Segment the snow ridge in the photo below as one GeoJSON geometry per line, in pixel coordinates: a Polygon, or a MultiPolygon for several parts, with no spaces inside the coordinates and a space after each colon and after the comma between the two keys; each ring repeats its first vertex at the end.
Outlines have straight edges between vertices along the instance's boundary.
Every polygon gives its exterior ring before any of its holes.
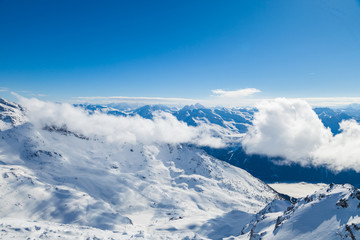
{"type": "Polygon", "coordinates": [[[243,235],[237,237],[240,239],[307,239],[360,239],[360,218],[359,214],[360,200],[360,191],[349,184],[341,185],[330,184],[326,187],[318,191],[314,194],[300,199],[294,204],[281,200],[275,200],[262,210],[243,230],[243,235]]]}

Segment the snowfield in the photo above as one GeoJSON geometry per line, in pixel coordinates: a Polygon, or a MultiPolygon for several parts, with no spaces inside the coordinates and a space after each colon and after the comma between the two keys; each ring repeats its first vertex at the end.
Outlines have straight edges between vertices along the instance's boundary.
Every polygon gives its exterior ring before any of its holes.
{"type": "Polygon", "coordinates": [[[327,185],[328,184],[320,183],[316,184],[310,183],[301,182],[299,183],[277,183],[267,184],[275,190],[280,193],[285,194],[291,197],[297,198],[306,197],[307,195],[311,195],[322,188],[326,187],[327,185]]]}

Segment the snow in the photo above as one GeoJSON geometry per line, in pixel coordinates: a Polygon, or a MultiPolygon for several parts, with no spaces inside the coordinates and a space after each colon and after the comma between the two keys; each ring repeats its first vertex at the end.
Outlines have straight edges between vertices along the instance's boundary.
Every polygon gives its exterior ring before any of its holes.
{"type": "Polygon", "coordinates": [[[0,239],[243,239],[272,239],[360,239],[360,191],[350,185],[330,185],[302,183],[274,183],[270,187],[243,170],[216,159],[194,145],[150,142],[145,143],[113,142],[106,141],[100,136],[87,136],[74,131],[50,126],[40,127],[29,122],[23,109],[18,105],[1,100],[0,150],[0,239]],[[281,198],[273,189],[290,196],[299,198],[294,203],[281,198]]]}
{"type": "Polygon", "coordinates": [[[267,184],[271,187],[278,192],[296,198],[307,197],[305,196],[310,195],[323,188],[327,186],[327,184],[321,183],[314,184],[312,183],[298,182],[300,183],[277,183],[267,184]]]}
{"type": "Polygon", "coordinates": [[[17,115],[17,119],[23,119],[24,123],[0,131],[0,212],[1,238],[22,238],[26,237],[52,239],[60,238],[71,239],[88,238],[113,239],[178,239],[187,238],[192,239],[221,238],[240,233],[243,226],[260,210],[278,196],[271,188],[245,171],[213,158],[197,147],[184,144],[149,144],[111,143],[100,138],[90,138],[77,133],[57,128],[41,128],[28,122],[22,112],[17,115]]]}
{"type": "Polygon", "coordinates": [[[276,200],[258,214],[248,227],[246,231],[248,238],[244,238],[246,235],[238,236],[239,239],[256,239],[261,236],[261,240],[274,239],[278,240],[293,239],[358,239],[360,236],[360,219],[359,214],[360,194],[359,190],[349,185],[336,185],[332,184],[324,188],[311,195],[300,199],[294,205],[284,204],[284,200],[276,200]],[[271,208],[274,204],[280,206],[275,210],[271,208]]]}

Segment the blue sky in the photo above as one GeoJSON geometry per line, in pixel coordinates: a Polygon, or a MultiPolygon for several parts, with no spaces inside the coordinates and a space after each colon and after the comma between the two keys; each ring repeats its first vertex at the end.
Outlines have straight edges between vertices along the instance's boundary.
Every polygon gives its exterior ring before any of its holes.
{"type": "Polygon", "coordinates": [[[49,1],[22,1],[0,0],[0,95],[11,99],[9,92],[14,91],[25,96],[37,96],[43,99],[55,101],[73,100],[77,97],[113,96],[203,99],[211,98],[217,88],[227,91],[251,88],[261,90],[247,96],[259,98],[288,97],[328,97],[358,97],[360,90],[360,1],[350,0],[283,0],[261,1],[248,0],[226,1],[49,1]]]}

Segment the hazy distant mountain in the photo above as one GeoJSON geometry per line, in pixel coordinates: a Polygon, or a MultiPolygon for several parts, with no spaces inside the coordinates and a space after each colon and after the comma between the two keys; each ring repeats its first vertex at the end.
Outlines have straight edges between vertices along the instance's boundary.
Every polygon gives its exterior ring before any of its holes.
{"type": "Polygon", "coordinates": [[[360,104],[351,104],[347,106],[342,108],[338,109],[339,112],[342,112],[348,115],[352,118],[357,119],[355,120],[360,121],[360,104]]]}
{"type": "Polygon", "coordinates": [[[136,109],[131,112],[131,115],[136,115],[136,114],[144,118],[148,119],[152,119],[153,117],[153,113],[157,111],[169,112],[171,113],[172,111],[170,107],[163,105],[146,105],[142,107],[136,109]]]}
{"type": "Polygon", "coordinates": [[[351,116],[347,114],[343,111],[336,111],[332,109],[328,108],[314,108],[314,110],[323,123],[325,127],[329,127],[334,135],[340,133],[339,124],[340,122],[344,120],[348,120],[352,118],[351,116]]]}

